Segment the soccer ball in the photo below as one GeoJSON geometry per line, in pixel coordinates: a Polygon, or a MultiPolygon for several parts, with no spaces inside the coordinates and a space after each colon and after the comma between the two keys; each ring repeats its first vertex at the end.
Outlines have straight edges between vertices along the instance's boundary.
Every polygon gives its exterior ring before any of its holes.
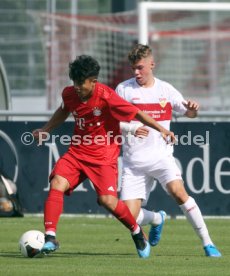
{"type": "Polygon", "coordinates": [[[25,232],[21,237],[19,241],[19,249],[21,253],[24,257],[28,257],[31,258],[41,256],[40,251],[42,248],[45,242],[45,238],[43,233],[37,230],[32,230],[25,232]]]}

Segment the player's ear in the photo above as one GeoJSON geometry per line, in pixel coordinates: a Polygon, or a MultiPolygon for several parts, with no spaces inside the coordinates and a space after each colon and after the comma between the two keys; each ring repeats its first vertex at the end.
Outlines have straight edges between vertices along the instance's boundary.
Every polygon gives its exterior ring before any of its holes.
{"type": "Polygon", "coordinates": [[[155,67],[155,63],[153,59],[151,61],[151,66],[153,70],[155,67]]]}
{"type": "Polygon", "coordinates": [[[151,69],[154,69],[155,67],[155,63],[153,58],[152,57],[150,63],[151,61],[151,69]]]}
{"type": "Polygon", "coordinates": [[[94,83],[96,83],[98,81],[97,78],[93,78],[92,81],[94,83]]]}

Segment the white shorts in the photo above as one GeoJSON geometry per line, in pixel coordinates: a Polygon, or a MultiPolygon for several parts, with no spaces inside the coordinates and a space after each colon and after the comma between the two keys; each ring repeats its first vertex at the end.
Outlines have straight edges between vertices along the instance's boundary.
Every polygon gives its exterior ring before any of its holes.
{"type": "Polygon", "coordinates": [[[157,179],[161,185],[163,189],[167,192],[167,183],[178,179],[182,180],[181,172],[177,165],[174,157],[171,155],[163,158],[159,160],[159,159],[154,163],[149,164],[139,170],[137,167],[133,168],[127,164],[123,164],[122,178],[120,196],[121,200],[142,199],[143,201],[142,205],[144,206],[146,204],[154,184],[154,179],[157,179]]]}

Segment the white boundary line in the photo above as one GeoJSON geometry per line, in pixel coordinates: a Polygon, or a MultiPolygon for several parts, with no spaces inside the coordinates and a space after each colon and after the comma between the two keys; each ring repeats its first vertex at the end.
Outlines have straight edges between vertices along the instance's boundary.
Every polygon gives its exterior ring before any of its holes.
{"type": "MultiPolygon", "coordinates": [[[[204,219],[230,219],[230,216],[220,216],[222,215],[218,216],[210,216],[206,215],[208,216],[203,216],[204,219]]],[[[186,217],[181,215],[177,215],[179,216],[169,216],[166,218],[175,219],[181,220],[186,219],[186,217]]]]}
{"type": "MultiPolygon", "coordinates": [[[[61,217],[68,218],[114,218],[111,214],[105,215],[107,214],[62,214],[61,217]]],[[[230,219],[230,216],[225,216],[219,215],[221,216],[203,216],[204,219],[230,219]]],[[[43,217],[43,214],[41,213],[25,213],[24,216],[27,217],[43,217]]],[[[183,220],[181,219],[186,219],[186,217],[181,215],[175,216],[173,216],[167,215],[167,219],[178,219],[183,220]]]]}

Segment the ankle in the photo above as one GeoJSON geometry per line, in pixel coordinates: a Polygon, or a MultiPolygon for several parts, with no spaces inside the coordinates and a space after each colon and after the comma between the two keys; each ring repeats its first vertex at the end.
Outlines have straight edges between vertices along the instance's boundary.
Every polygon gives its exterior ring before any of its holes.
{"type": "Polygon", "coordinates": [[[45,235],[47,235],[54,236],[55,238],[56,234],[54,231],[48,230],[49,231],[45,231],[45,235]]]}
{"type": "Polygon", "coordinates": [[[131,233],[133,235],[135,235],[139,233],[140,231],[140,227],[137,223],[137,225],[131,233]]]}

